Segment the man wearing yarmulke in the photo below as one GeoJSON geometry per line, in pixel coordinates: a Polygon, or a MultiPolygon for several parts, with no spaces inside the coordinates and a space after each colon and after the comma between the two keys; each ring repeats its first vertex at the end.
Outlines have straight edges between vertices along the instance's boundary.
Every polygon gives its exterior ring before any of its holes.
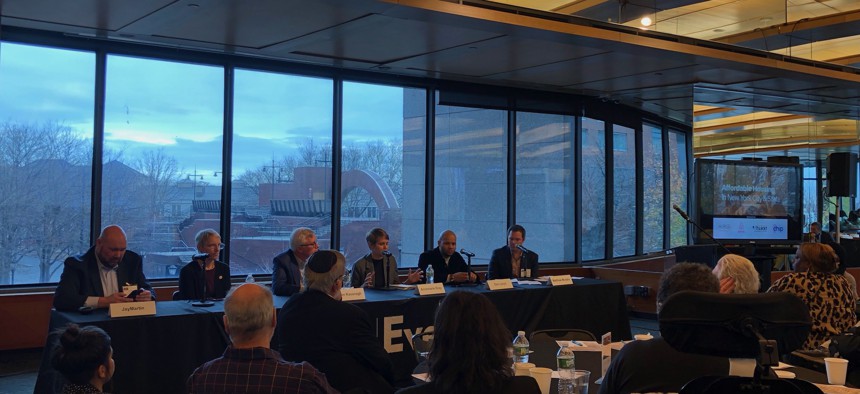
{"type": "Polygon", "coordinates": [[[328,381],[333,387],[343,392],[355,390],[376,393],[393,393],[393,367],[389,357],[375,336],[370,317],[366,312],[354,305],[342,302],[340,292],[345,271],[345,258],[341,253],[331,250],[321,250],[311,255],[304,268],[304,291],[291,296],[278,313],[277,334],[280,352],[286,360],[295,362],[306,361],[325,374],[328,381]]]}

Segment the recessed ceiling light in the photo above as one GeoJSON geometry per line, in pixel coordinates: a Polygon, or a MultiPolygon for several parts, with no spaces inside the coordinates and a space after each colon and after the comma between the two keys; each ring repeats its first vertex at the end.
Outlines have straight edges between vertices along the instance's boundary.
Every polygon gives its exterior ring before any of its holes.
{"type": "Polygon", "coordinates": [[[650,26],[652,23],[653,22],[651,18],[647,16],[646,16],[642,18],[641,18],[640,22],[642,26],[650,26]]]}

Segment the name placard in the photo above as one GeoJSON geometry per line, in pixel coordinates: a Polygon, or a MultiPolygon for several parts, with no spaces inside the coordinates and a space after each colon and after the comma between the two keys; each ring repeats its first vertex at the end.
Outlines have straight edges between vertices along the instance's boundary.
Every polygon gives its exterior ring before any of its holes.
{"type": "Polygon", "coordinates": [[[443,283],[434,283],[430,284],[418,284],[416,290],[416,294],[420,296],[431,295],[438,295],[445,294],[445,289],[443,283]]]}
{"type": "Polygon", "coordinates": [[[361,287],[357,288],[342,288],[341,291],[342,301],[360,301],[366,299],[365,293],[365,289],[361,287]]]}
{"type": "Polygon", "coordinates": [[[491,280],[486,281],[488,289],[492,291],[499,290],[509,289],[513,289],[513,283],[511,279],[495,279],[491,280]]]}
{"type": "Polygon", "coordinates": [[[110,304],[108,313],[111,318],[124,317],[139,316],[156,315],[156,305],[155,301],[145,301],[143,302],[127,302],[110,304]]]}
{"type": "Polygon", "coordinates": [[[554,276],[550,276],[549,279],[550,285],[553,286],[571,285],[573,284],[572,279],[572,277],[568,275],[558,275],[554,276]]]}

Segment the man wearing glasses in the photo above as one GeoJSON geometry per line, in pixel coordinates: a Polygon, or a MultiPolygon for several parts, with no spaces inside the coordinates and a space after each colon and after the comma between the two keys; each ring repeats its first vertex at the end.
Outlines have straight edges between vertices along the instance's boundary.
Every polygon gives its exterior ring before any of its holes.
{"type": "Polygon", "coordinates": [[[285,296],[289,296],[302,290],[302,270],[309,257],[318,250],[317,238],[314,232],[308,228],[301,227],[294,230],[291,236],[289,249],[273,258],[273,272],[272,287],[274,295],[285,296]]]}
{"type": "Polygon", "coordinates": [[[54,307],[58,310],[69,311],[84,307],[91,308],[107,308],[111,303],[155,300],[154,293],[143,272],[141,256],[127,249],[126,235],[122,228],[116,225],[110,225],[103,229],[94,246],[83,255],[70,257],[65,260],[62,274],[54,295],[54,307]],[[125,297],[137,289],[142,290],[133,298],[125,297]]]}

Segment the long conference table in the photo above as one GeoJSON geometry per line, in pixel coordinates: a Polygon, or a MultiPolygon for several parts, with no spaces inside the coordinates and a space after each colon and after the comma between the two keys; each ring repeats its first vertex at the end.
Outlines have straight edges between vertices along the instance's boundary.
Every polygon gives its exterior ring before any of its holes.
{"type": "MultiPolygon", "coordinates": [[[[129,393],[184,393],[186,379],[198,365],[222,355],[229,342],[222,323],[223,302],[216,301],[213,307],[193,307],[189,301],[166,301],[157,303],[157,315],[111,319],[105,310],[99,310],[87,315],[71,312],[52,311],[49,334],[34,393],[59,393],[64,379],[50,367],[50,352],[57,342],[56,331],[71,323],[101,327],[111,336],[116,366],[115,374],[108,392],[129,393]]],[[[540,329],[575,328],[585,329],[598,336],[611,331],[613,340],[631,339],[626,301],[621,282],[591,279],[574,279],[574,285],[553,287],[534,285],[522,285],[511,290],[489,291],[484,286],[452,288],[446,287],[448,293],[459,290],[486,294],[498,308],[511,332],[522,330],[529,332],[540,329]]],[[[405,385],[411,381],[411,374],[417,363],[411,344],[411,336],[432,327],[436,308],[443,296],[417,296],[411,291],[386,291],[367,289],[366,300],[353,303],[369,313],[375,324],[377,337],[392,359],[398,383],[405,385]]],[[[275,296],[275,305],[279,309],[288,298],[275,296]]]]}

